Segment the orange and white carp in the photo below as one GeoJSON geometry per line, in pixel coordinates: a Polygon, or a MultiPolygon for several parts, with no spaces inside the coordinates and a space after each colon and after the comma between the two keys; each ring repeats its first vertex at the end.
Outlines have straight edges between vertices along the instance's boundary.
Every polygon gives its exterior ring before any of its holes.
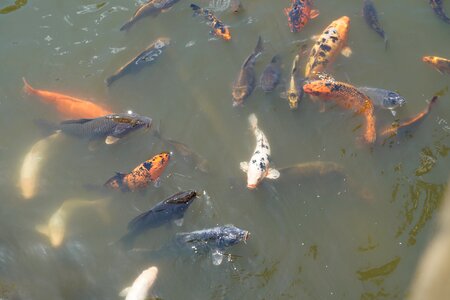
{"type": "Polygon", "coordinates": [[[249,162],[241,162],[240,167],[243,172],[247,173],[247,187],[250,189],[255,189],[260,182],[265,178],[272,179],[277,179],[280,175],[279,171],[270,167],[270,158],[271,152],[269,143],[265,135],[258,127],[257,121],[258,122],[257,118],[255,114],[251,114],[249,117],[249,122],[251,129],[254,133],[256,140],[256,146],[252,156],[249,162]]]}
{"type": "Polygon", "coordinates": [[[285,8],[284,11],[288,19],[288,24],[291,32],[298,32],[308,23],[310,19],[317,17],[320,13],[316,10],[312,10],[312,0],[292,0],[290,8],[285,8]]]}
{"type": "Polygon", "coordinates": [[[152,158],[142,163],[135,168],[129,173],[118,173],[107,181],[104,186],[115,190],[119,190],[124,192],[140,190],[145,188],[151,183],[149,182],[154,182],[154,186],[159,186],[160,182],[160,177],[164,171],[168,164],[171,157],[171,154],[167,152],[163,152],[156,155],[152,158]]]}
{"type": "Polygon", "coordinates": [[[350,22],[350,17],[344,16],[334,21],[325,29],[316,42],[311,50],[305,71],[305,78],[314,78],[317,74],[326,70],[335,59],[339,52],[348,58],[351,54],[351,49],[346,45],[350,22]]]}
{"type": "Polygon", "coordinates": [[[304,92],[312,96],[315,96],[325,100],[333,100],[340,106],[354,111],[364,116],[366,120],[364,139],[367,143],[374,143],[376,139],[376,130],[375,126],[376,120],[374,113],[374,106],[372,100],[353,86],[349,84],[328,79],[324,80],[316,80],[307,82],[303,87],[304,92]]]}
{"type": "Polygon", "coordinates": [[[35,89],[27,82],[25,78],[22,78],[24,83],[23,91],[29,95],[35,95],[42,99],[43,102],[53,104],[63,118],[75,119],[88,118],[95,118],[100,117],[106,115],[113,114],[110,110],[101,106],[90,101],[73,97],[55,92],[50,91],[46,90],[35,89]]]}
{"type": "Polygon", "coordinates": [[[422,59],[422,61],[433,66],[436,70],[442,74],[444,73],[449,74],[450,74],[450,60],[445,58],[434,56],[424,56],[422,59]]]}
{"type": "Polygon", "coordinates": [[[208,9],[202,8],[194,4],[189,5],[193,10],[195,15],[203,16],[206,19],[209,26],[212,27],[211,34],[212,34],[223,39],[227,41],[231,40],[231,34],[228,26],[227,26],[220,20],[216,17],[212,11],[208,9]]]}

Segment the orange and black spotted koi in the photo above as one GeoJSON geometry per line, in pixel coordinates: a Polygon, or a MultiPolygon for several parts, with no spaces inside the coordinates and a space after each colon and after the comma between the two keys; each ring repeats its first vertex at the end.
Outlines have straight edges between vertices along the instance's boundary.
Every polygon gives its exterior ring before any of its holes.
{"type": "Polygon", "coordinates": [[[231,40],[231,34],[228,27],[214,15],[212,11],[208,10],[209,9],[202,8],[194,4],[189,5],[194,11],[194,15],[200,15],[204,17],[212,28],[211,33],[217,36],[222,38],[227,41],[231,40]]]}
{"type": "Polygon", "coordinates": [[[312,10],[312,0],[292,0],[290,8],[285,8],[284,11],[288,19],[288,24],[291,32],[298,32],[307,24],[309,20],[314,18],[318,16],[319,12],[316,10],[312,10]]]}
{"type": "Polygon", "coordinates": [[[303,87],[304,92],[314,96],[320,97],[321,99],[328,100],[334,100],[339,106],[353,110],[358,113],[364,115],[366,122],[364,137],[365,141],[369,143],[374,143],[376,139],[375,119],[373,103],[371,99],[361,92],[355,87],[347,83],[330,80],[316,80],[306,83],[303,87]]]}
{"type": "Polygon", "coordinates": [[[167,152],[163,152],[156,155],[152,158],[142,163],[129,173],[126,174],[122,173],[118,173],[107,181],[104,185],[105,186],[116,190],[120,190],[124,192],[130,191],[134,191],[146,188],[150,182],[154,182],[155,186],[159,185],[160,177],[164,171],[169,162],[171,155],[167,152]]]}
{"type": "Polygon", "coordinates": [[[449,24],[450,24],[450,16],[449,18],[445,12],[444,12],[442,0],[429,0],[430,5],[434,11],[437,16],[445,22],[449,24]]]}

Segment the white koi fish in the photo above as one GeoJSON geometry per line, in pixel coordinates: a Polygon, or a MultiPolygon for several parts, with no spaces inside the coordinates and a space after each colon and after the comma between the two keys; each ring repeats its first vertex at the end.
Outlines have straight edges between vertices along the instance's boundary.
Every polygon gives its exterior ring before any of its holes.
{"type": "Polygon", "coordinates": [[[147,297],[157,277],[158,271],[158,267],[153,266],[143,271],[137,278],[136,278],[131,287],[128,287],[121,291],[120,296],[122,297],[126,297],[125,300],[143,300],[148,299],[147,297]]]}
{"type": "Polygon", "coordinates": [[[257,118],[254,113],[249,116],[249,122],[252,129],[255,135],[256,139],[256,147],[252,156],[249,162],[241,162],[240,165],[241,170],[247,173],[247,186],[250,190],[256,188],[259,183],[265,178],[273,179],[277,179],[280,175],[279,171],[275,169],[269,168],[270,160],[270,156],[271,152],[269,143],[264,133],[258,128],[257,123],[257,118]]]}
{"type": "Polygon", "coordinates": [[[46,225],[38,225],[35,229],[40,233],[48,237],[52,246],[56,248],[60,246],[64,240],[66,229],[66,224],[69,217],[73,212],[75,210],[82,208],[93,207],[97,208],[98,212],[103,219],[107,220],[106,211],[104,206],[107,204],[107,199],[99,199],[94,201],[90,200],[76,199],[71,199],[64,201],[57,211],[52,215],[46,225]]]}

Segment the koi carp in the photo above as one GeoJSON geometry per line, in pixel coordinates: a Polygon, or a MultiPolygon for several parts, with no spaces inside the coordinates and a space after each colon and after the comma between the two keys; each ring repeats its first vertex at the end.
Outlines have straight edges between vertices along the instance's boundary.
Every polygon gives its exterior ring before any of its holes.
{"type": "Polygon", "coordinates": [[[125,23],[120,29],[121,31],[125,31],[130,29],[137,21],[147,16],[151,16],[156,17],[160,13],[168,10],[175,4],[180,0],[150,0],[150,1],[140,6],[136,11],[130,20],[125,23]]]}
{"type": "Polygon", "coordinates": [[[279,55],[275,55],[272,59],[270,63],[267,65],[262,74],[260,78],[260,83],[261,87],[264,92],[270,92],[274,90],[280,81],[281,74],[280,63],[280,59],[279,55]]]}
{"type": "Polygon", "coordinates": [[[445,73],[450,74],[450,60],[448,59],[435,56],[425,56],[421,59],[426,63],[429,64],[435,68],[436,70],[442,74],[445,73]]]}
{"type": "Polygon", "coordinates": [[[231,40],[231,34],[229,28],[221,21],[214,15],[212,11],[208,9],[202,8],[194,4],[189,5],[193,10],[195,15],[203,16],[207,21],[210,26],[212,27],[211,34],[213,34],[227,41],[231,40]]]}
{"type": "Polygon", "coordinates": [[[123,192],[134,191],[146,188],[150,182],[154,182],[154,186],[159,186],[160,182],[160,177],[164,171],[168,164],[171,156],[169,152],[163,152],[156,155],[152,158],[142,163],[135,168],[129,173],[116,173],[116,175],[110,178],[104,185],[104,186],[115,190],[119,190],[123,192]]]}
{"type": "Polygon", "coordinates": [[[288,24],[291,32],[298,32],[308,23],[310,19],[316,18],[319,14],[318,10],[312,10],[312,0],[292,0],[290,8],[285,8],[284,11],[285,14],[288,18],[288,24]]]}
{"type": "Polygon", "coordinates": [[[450,19],[445,12],[443,8],[443,5],[442,0],[429,0],[429,3],[431,6],[436,15],[442,20],[447,23],[450,24],[450,19]]]}
{"type": "Polygon", "coordinates": [[[366,22],[374,31],[384,39],[385,46],[385,50],[387,48],[388,44],[388,40],[386,35],[380,23],[379,24],[378,15],[376,9],[372,0],[364,0],[363,9],[363,15],[366,22]]]}
{"type": "Polygon", "coordinates": [[[141,273],[135,280],[131,286],[124,289],[120,292],[119,296],[125,297],[125,300],[142,300],[149,299],[148,297],[152,287],[157,278],[158,272],[158,267],[152,266],[141,273]]]}

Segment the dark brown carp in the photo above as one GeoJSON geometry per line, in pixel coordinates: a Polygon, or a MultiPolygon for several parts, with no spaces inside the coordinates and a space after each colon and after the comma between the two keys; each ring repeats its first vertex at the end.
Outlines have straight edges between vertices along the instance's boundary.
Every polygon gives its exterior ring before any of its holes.
{"type": "Polygon", "coordinates": [[[264,92],[270,92],[274,90],[280,81],[281,74],[280,61],[280,57],[279,55],[275,55],[272,59],[270,63],[267,65],[262,74],[260,78],[260,83],[261,87],[264,92]]]}
{"type": "Polygon", "coordinates": [[[443,6],[442,0],[429,0],[429,2],[436,15],[442,20],[447,23],[450,24],[450,19],[444,11],[443,6]]]}
{"type": "Polygon", "coordinates": [[[388,44],[388,40],[386,35],[378,19],[378,15],[376,9],[372,0],[364,0],[363,11],[364,18],[367,24],[377,33],[384,39],[385,44],[385,48],[387,48],[388,44]]]}

